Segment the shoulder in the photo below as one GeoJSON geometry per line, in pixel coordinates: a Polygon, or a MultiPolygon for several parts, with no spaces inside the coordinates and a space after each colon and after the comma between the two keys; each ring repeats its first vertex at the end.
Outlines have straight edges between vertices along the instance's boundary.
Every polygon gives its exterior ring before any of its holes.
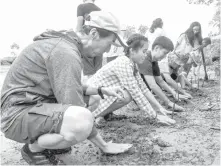
{"type": "Polygon", "coordinates": [[[82,7],[86,4],[82,4],[78,5],[77,9],[80,10],[78,9],[82,9],[82,7]]]}

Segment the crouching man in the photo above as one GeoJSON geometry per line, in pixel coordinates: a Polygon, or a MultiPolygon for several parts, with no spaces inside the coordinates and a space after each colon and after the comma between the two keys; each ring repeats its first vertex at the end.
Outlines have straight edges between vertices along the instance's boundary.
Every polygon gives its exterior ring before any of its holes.
{"type": "MultiPolygon", "coordinates": [[[[25,48],[13,64],[8,72],[3,85],[1,93],[1,129],[6,138],[25,144],[21,150],[22,157],[28,164],[39,165],[55,164],[56,165],[63,164],[63,162],[56,159],[54,155],[69,151],[71,146],[88,139],[100,148],[103,152],[114,154],[122,153],[128,150],[132,145],[130,144],[124,144],[106,143],[101,137],[94,126],[94,121],[93,116],[89,110],[85,108],[84,95],[97,95],[99,89],[81,85],[81,73],[83,66],[81,62],[82,55],[93,54],[93,56],[101,55],[110,49],[115,40],[120,40],[117,34],[120,28],[117,19],[110,13],[99,11],[90,13],[90,20],[86,21],[86,26],[81,32],[77,34],[72,31],[48,31],[34,38],[34,42],[25,48]]],[[[119,88],[100,88],[99,93],[119,97],[118,92],[119,88]]]]}

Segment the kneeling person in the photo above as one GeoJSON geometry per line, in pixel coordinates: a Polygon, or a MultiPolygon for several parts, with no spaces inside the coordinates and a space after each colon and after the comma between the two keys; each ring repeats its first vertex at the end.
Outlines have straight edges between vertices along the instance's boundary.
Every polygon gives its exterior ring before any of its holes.
{"type": "Polygon", "coordinates": [[[119,100],[115,97],[109,97],[105,96],[100,102],[99,107],[92,113],[96,118],[103,117],[108,114],[122,107],[127,104],[133,99],[141,110],[147,113],[150,118],[155,118],[160,121],[169,124],[176,122],[165,115],[168,113],[172,113],[163,108],[154,97],[144,83],[138,71],[137,64],[141,64],[145,59],[146,54],[148,50],[148,39],[143,36],[138,34],[134,34],[127,40],[128,47],[125,55],[121,56],[105,65],[93,76],[89,80],[89,85],[96,87],[102,86],[107,87],[120,86],[125,91],[122,95],[124,98],[124,100],[119,100]],[[155,112],[157,111],[164,115],[161,115],[155,112]]]}
{"type": "MultiPolygon", "coordinates": [[[[161,76],[160,69],[158,65],[158,61],[160,61],[165,58],[168,53],[173,50],[174,47],[172,41],[168,38],[164,36],[161,36],[156,38],[152,46],[152,50],[147,55],[144,62],[140,64],[138,64],[139,72],[140,72],[142,77],[149,88],[167,105],[172,108],[174,104],[170,101],[161,89],[162,88],[172,94],[176,100],[178,96],[176,92],[165,82],[161,76]]],[[[175,104],[175,110],[181,111],[185,110],[183,108],[175,104]]]]}

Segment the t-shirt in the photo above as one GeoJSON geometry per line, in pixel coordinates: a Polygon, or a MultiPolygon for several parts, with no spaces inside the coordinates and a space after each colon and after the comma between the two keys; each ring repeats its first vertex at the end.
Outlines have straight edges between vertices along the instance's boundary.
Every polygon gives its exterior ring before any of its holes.
{"type": "Polygon", "coordinates": [[[169,73],[169,69],[168,56],[165,57],[167,58],[165,58],[160,61],[159,61],[158,65],[160,69],[160,72],[163,73],[169,73]]]}
{"type": "MultiPolygon", "coordinates": [[[[100,11],[101,9],[93,3],[83,3],[85,4],[80,4],[77,8],[77,17],[82,16],[84,17],[84,20],[86,16],[93,11],[100,11]]],[[[84,26],[84,21],[83,24],[84,26]]]]}
{"type": "Polygon", "coordinates": [[[152,58],[151,54],[148,54],[145,59],[143,63],[142,64],[138,64],[138,68],[140,73],[144,75],[159,76],[160,76],[160,70],[158,64],[158,62],[152,62],[152,58]]]}
{"type": "Polygon", "coordinates": [[[102,67],[103,55],[101,55],[94,57],[90,58],[92,57],[89,57],[82,55],[83,56],[82,60],[83,66],[83,74],[88,76],[91,75],[95,74],[97,71],[98,70],[102,67]]]}

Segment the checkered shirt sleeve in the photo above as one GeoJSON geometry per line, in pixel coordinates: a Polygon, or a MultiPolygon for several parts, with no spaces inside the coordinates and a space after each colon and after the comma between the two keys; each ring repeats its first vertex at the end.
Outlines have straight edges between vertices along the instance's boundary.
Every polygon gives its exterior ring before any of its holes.
{"type": "MultiPolygon", "coordinates": [[[[116,65],[115,72],[119,79],[123,87],[128,90],[132,97],[136,102],[139,108],[147,113],[150,118],[154,118],[156,117],[156,113],[151,106],[149,102],[145,96],[144,93],[148,91],[146,90],[148,89],[144,88],[144,84],[143,81],[139,80],[142,79],[138,76],[134,76],[134,65],[127,57],[123,57],[116,65]],[[144,92],[141,91],[144,90],[144,92]],[[140,84],[140,88],[139,86],[140,84]]],[[[140,74],[137,71],[136,75],[140,74]]]]}

